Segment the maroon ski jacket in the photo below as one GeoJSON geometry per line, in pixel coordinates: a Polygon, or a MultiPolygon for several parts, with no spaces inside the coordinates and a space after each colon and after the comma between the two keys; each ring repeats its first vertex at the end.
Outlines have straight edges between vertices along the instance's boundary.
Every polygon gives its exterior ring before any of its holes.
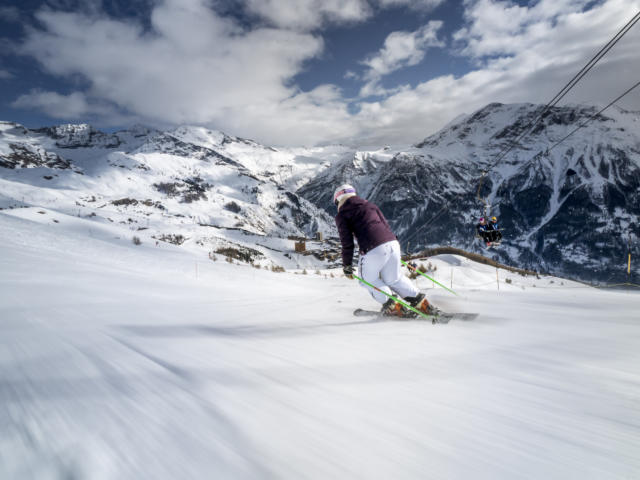
{"type": "Polygon", "coordinates": [[[335,218],[342,246],[342,256],[343,266],[352,265],[354,249],[354,234],[358,243],[360,254],[364,254],[381,244],[398,239],[391,230],[383,214],[376,205],[357,196],[346,199],[335,218]]]}

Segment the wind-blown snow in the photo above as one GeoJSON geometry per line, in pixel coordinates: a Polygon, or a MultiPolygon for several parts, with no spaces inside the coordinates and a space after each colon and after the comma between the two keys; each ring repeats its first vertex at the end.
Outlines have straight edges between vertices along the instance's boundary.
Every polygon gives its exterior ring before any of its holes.
{"type": "Polygon", "coordinates": [[[97,223],[49,210],[23,208],[0,213],[0,478],[176,479],[227,478],[324,479],[328,478],[539,479],[628,479],[640,477],[640,325],[637,314],[640,294],[620,291],[601,291],[552,277],[534,278],[499,272],[499,291],[495,270],[452,255],[429,259],[437,268],[434,277],[459,291],[457,298],[422,278],[419,283],[433,302],[445,310],[480,312],[476,321],[434,325],[419,321],[371,321],[351,316],[355,307],[377,307],[364,290],[345,278],[277,273],[205,259],[200,251],[145,241],[133,246],[126,225],[97,223]]]}

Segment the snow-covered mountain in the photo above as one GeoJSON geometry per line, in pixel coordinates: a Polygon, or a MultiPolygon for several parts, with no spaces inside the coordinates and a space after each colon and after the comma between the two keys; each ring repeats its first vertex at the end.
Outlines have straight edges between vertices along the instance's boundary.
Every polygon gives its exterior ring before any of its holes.
{"type": "Polygon", "coordinates": [[[0,126],[0,208],[32,206],[90,218],[95,222],[121,224],[149,239],[181,239],[188,245],[209,250],[232,243],[256,250],[265,258],[279,250],[282,263],[299,267],[300,259],[291,261],[289,236],[335,235],[331,194],[339,183],[353,182],[361,195],[377,203],[388,217],[405,250],[416,251],[428,246],[451,245],[469,250],[485,251],[473,233],[477,218],[485,213],[477,192],[482,173],[486,171],[480,194],[491,206],[491,214],[500,217],[505,239],[501,247],[489,251],[494,258],[517,266],[598,281],[624,280],[628,242],[637,253],[636,241],[640,236],[640,114],[612,107],[556,147],[549,148],[599,111],[595,106],[565,106],[552,108],[533,132],[521,140],[496,166],[492,166],[498,156],[541,112],[543,107],[529,104],[491,104],[472,114],[457,118],[440,131],[411,147],[359,150],[341,146],[278,149],[200,127],[181,127],[164,132],[138,127],[108,135],[86,125],[67,125],[33,130],[5,121],[0,126]]]}
{"type": "Polygon", "coordinates": [[[426,246],[448,244],[479,252],[483,247],[474,237],[474,226],[484,207],[476,195],[483,171],[487,171],[480,194],[491,206],[491,214],[500,217],[505,239],[501,248],[490,251],[506,263],[594,280],[624,280],[629,234],[633,244],[640,236],[640,113],[611,108],[551,150],[549,148],[599,111],[594,106],[571,106],[555,107],[545,114],[542,122],[494,167],[490,168],[499,155],[542,111],[543,107],[529,104],[490,104],[471,115],[457,121],[412,147],[401,151],[362,152],[322,172],[298,192],[318,205],[328,205],[332,188],[346,181],[353,183],[362,195],[379,204],[398,234],[405,248],[414,252],[426,246]]]}
{"type": "Polygon", "coordinates": [[[0,208],[37,207],[89,218],[100,224],[121,224],[149,239],[179,239],[210,251],[233,245],[254,249],[253,259],[267,258],[265,247],[255,247],[260,243],[284,252],[282,240],[290,236],[312,237],[318,231],[328,238],[336,235],[332,217],[296,193],[296,189],[318,170],[343,157],[345,147],[277,150],[246,140],[198,127],[183,127],[163,132],[137,127],[131,130],[105,134],[88,125],[67,125],[33,130],[5,121],[0,126],[0,167],[0,208]]]}

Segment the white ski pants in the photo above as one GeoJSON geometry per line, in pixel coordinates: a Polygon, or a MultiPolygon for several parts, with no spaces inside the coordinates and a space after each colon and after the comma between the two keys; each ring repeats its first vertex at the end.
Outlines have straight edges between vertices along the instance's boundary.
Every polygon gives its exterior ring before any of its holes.
{"type": "MultiPolygon", "coordinates": [[[[401,271],[401,261],[400,246],[398,241],[390,241],[376,247],[360,257],[359,262],[359,269],[361,278],[388,294],[392,294],[392,291],[401,297],[412,297],[417,295],[419,291],[415,286],[401,271]]],[[[373,289],[365,284],[361,283],[368,290],[375,300],[381,303],[385,303],[390,298],[380,292],[373,289]]]]}

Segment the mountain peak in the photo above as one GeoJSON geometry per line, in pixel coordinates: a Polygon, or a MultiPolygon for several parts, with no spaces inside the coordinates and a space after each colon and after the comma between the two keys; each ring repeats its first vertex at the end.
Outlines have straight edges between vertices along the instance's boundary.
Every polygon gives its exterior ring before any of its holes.
{"type": "Polygon", "coordinates": [[[55,140],[56,146],[60,148],[90,148],[94,147],[105,148],[116,148],[122,143],[116,134],[106,134],[85,123],[79,124],[63,124],[34,130],[35,132],[44,134],[49,137],[55,140]]]}

